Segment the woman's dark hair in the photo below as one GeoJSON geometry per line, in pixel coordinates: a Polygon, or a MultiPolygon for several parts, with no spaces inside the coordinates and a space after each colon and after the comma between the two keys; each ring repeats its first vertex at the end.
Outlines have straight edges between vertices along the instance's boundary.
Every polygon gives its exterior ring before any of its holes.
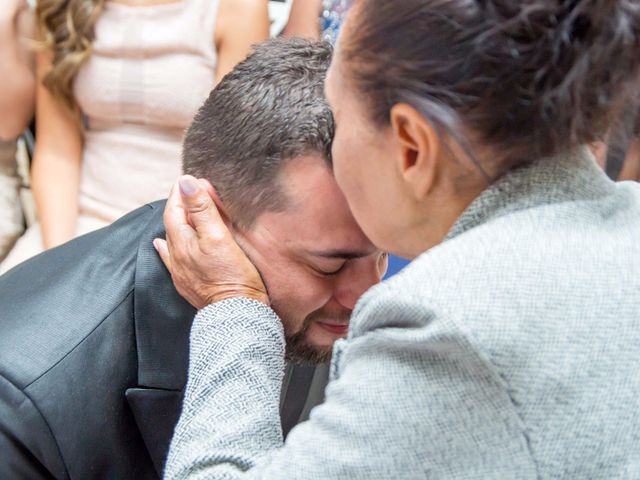
{"type": "Polygon", "coordinates": [[[418,110],[440,131],[461,140],[463,127],[472,131],[479,141],[501,154],[500,164],[507,167],[603,138],[619,111],[638,101],[640,54],[640,2],[635,0],[448,0],[357,0],[341,46],[347,76],[366,101],[377,126],[388,125],[391,106],[398,103],[408,103],[418,110]]]}

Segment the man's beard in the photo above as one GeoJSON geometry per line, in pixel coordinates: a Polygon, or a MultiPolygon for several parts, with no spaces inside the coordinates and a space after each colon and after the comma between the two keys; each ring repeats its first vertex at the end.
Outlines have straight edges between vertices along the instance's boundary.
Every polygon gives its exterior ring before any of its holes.
{"type": "Polygon", "coordinates": [[[291,334],[287,334],[285,328],[286,348],[285,353],[287,361],[297,364],[316,364],[328,362],[332,354],[332,346],[324,347],[320,347],[310,344],[306,337],[310,327],[315,321],[322,320],[337,320],[345,323],[350,319],[351,311],[345,311],[338,314],[327,314],[324,310],[320,309],[312,313],[305,318],[302,328],[298,332],[291,334]]]}

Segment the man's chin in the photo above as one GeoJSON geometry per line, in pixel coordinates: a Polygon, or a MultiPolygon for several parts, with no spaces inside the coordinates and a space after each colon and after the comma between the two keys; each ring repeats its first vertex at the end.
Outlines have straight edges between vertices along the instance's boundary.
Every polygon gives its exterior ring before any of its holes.
{"type": "Polygon", "coordinates": [[[286,357],[288,361],[301,364],[315,364],[328,362],[331,357],[333,345],[337,339],[347,337],[350,314],[334,315],[319,311],[305,319],[304,326],[301,330],[293,334],[288,334],[285,326],[286,342],[286,357]]]}
{"type": "Polygon", "coordinates": [[[332,345],[328,346],[315,346],[309,343],[305,335],[296,334],[291,336],[286,339],[286,348],[285,353],[287,361],[296,364],[315,364],[326,363],[331,359],[332,349],[332,345]]]}

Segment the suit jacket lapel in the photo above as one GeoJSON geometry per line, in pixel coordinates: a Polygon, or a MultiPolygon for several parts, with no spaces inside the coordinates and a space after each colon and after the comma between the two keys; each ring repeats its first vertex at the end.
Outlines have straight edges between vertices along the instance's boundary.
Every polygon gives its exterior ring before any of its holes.
{"type": "Polygon", "coordinates": [[[161,477],[164,464],[174,429],[180,415],[183,395],[181,391],[159,390],[140,388],[132,388],[127,390],[125,394],[157,473],[161,477]]]}
{"type": "Polygon", "coordinates": [[[165,236],[162,216],[165,202],[157,202],[151,205],[155,212],[139,245],[136,263],[134,303],[134,316],[138,363],[137,382],[139,387],[128,389],[125,393],[127,400],[151,458],[160,476],[175,426],[181,413],[182,392],[187,379],[189,338],[190,328],[196,311],[175,290],[169,274],[152,245],[152,239],[165,236]]]}
{"type": "Polygon", "coordinates": [[[187,377],[189,339],[190,327],[196,312],[176,291],[168,273],[152,244],[153,238],[165,236],[162,218],[164,202],[159,202],[151,205],[157,210],[149,226],[149,230],[140,243],[137,258],[135,281],[134,312],[138,360],[138,385],[154,389],[183,390],[187,377]]]}
{"type": "MultiPolygon", "coordinates": [[[[166,236],[162,217],[165,201],[150,204],[155,211],[147,232],[140,243],[136,263],[134,303],[134,315],[138,361],[138,387],[126,390],[126,397],[154,464],[160,475],[174,427],[178,420],[181,410],[182,392],[187,380],[190,328],[196,312],[175,290],[170,276],[152,245],[153,239],[166,236]]],[[[314,376],[314,367],[304,366],[291,366],[290,382],[284,390],[281,408],[283,429],[285,434],[297,423],[305,407],[314,376]]]]}

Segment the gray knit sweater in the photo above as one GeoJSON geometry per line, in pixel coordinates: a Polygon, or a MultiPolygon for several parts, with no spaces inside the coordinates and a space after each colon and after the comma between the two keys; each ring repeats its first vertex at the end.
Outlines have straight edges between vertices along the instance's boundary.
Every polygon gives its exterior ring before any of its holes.
{"type": "Polygon", "coordinates": [[[192,333],[190,369],[183,412],[175,432],[166,468],[166,478],[305,480],[344,479],[590,479],[640,479],[640,187],[635,184],[615,184],[606,179],[585,149],[571,154],[548,159],[510,173],[481,195],[460,218],[444,243],[419,257],[401,274],[370,290],[360,301],[354,313],[348,339],[336,343],[325,403],[312,411],[310,420],[294,428],[283,446],[278,413],[279,391],[282,377],[284,341],[280,320],[269,307],[244,299],[227,300],[207,307],[197,314],[192,333]]]}

